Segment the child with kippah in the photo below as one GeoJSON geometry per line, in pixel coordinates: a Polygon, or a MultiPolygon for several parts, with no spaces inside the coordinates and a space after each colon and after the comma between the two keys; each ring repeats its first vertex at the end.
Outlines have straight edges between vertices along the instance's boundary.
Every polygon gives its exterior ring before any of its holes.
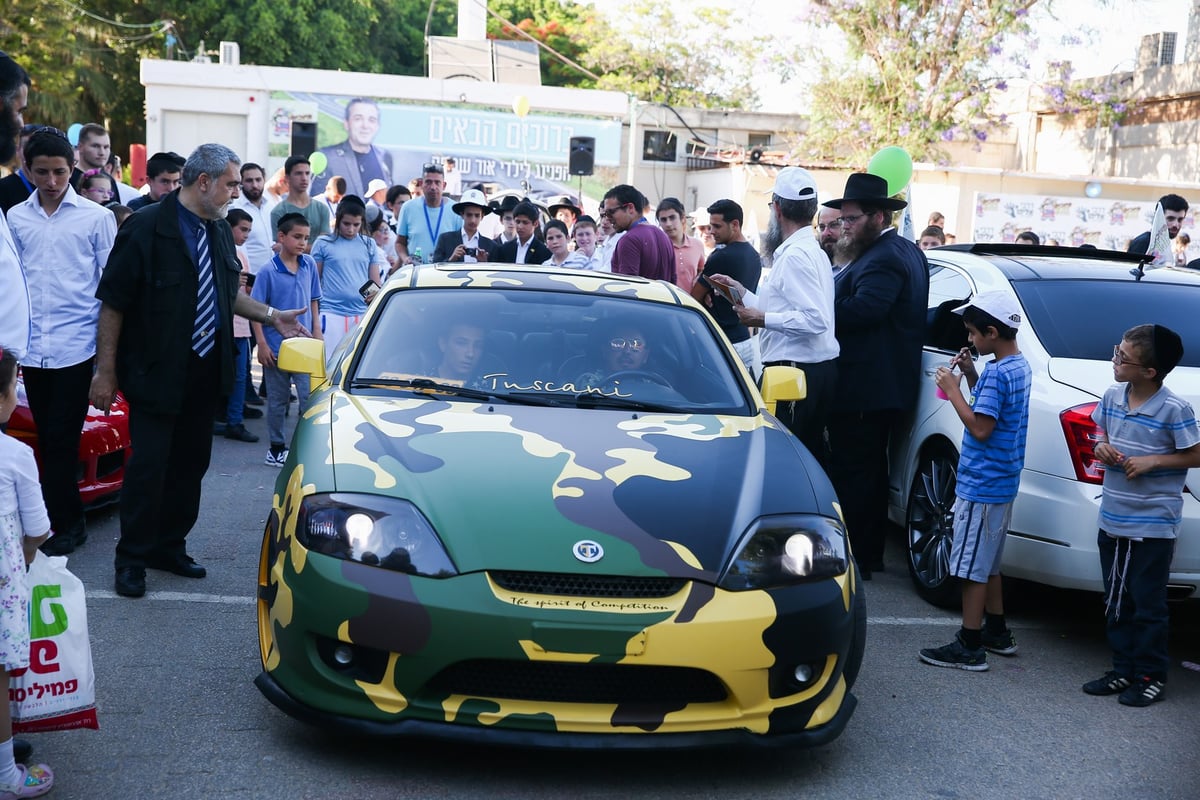
{"type": "Polygon", "coordinates": [[[1182,492],[1189,468],[1200,466],[1200,433],[1192,406],[1163,385],[1164,378],[1182,360],[1183,348],[1180,336],[1164,326],[1145,324],[1126,331],[1120,344],[1114,347],[1113,370],[1117,384],[1107,389],[1092,418],[1104,431],[1104,440],[1094,448],[1096,457],[1105,464],[1098,544],[1106,595],[1107,637],[1113,653],[1113,668],[1081,688],[1090,695],[1119,695],[1119,703],[1140,708],[1163,699],[1168,665],[1168,581],[1175,542],[1182,519],[1182,492]]]}

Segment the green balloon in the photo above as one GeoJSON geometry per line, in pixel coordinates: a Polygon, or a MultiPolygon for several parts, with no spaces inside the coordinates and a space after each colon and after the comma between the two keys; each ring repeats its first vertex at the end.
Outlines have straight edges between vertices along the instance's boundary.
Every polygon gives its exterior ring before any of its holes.
{"type": "Polygon", "coordinates": [[[327,157],[325,153],[318,151],[311,154],[309,157],[311,171],[314,176],[318,175],[325,171],[328,165],[327,157]]]}
{"type": "Polygon", "coordinates": [[[889,196],[893,196],[901,192],[908,186],[913,174],[913,163],[910,155],[902,148],[898,146],[889,146],[880,150],[870,159],[867,171],[871,174],[884,178],[887,183],[889,196]]]}

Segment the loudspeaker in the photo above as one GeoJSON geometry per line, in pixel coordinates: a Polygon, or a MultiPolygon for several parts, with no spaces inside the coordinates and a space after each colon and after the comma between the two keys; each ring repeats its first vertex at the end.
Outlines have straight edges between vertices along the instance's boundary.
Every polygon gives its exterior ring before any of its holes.
{"type": "Polygon", "coordinates": [[[595,143],[595,137],[571,137],[569,144],[569,174],[579,176],[589,176],[593,174],[595,143]]]}
{"type": "Polygon", "coordinates": [[[316,122],[292,122],[290,134],[290,155],[310,156],[316,150],[317,126],[316,122]]]}

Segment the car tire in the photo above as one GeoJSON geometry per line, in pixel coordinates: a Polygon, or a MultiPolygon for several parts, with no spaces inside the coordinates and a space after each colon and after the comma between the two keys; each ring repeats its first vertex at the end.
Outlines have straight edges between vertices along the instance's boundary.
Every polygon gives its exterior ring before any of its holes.
{"type": "Polygon", "coordinates": [[[924,448],[909,491],[905,525],[909,571],[918,595],[931,604],[945,608],[952,608],[960,602],[958,582],[950,573],[949,561],[953,536],[953,510],[956,497],[956,477],[958,454],[947,442],[939,442],[924,448]]]}
{"type": "Polygon", "coordinates": [[[862,580],[856,580],[853,610],[853,633],[851,643],[847,653],[845,665],[843,672],[847,690],[851,689],[854,685],[858,676],[864,656],[867,628],[867,612],[864,586],[862,580]]]}

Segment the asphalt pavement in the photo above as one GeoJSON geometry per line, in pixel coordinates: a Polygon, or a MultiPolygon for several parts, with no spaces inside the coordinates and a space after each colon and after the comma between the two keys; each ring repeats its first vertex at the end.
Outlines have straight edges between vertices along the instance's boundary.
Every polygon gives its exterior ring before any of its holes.
{"type": "Polygon", "coordinates": [[[1021,649],[1015,658],[990,657],[991,671],[976,673],[930,667],[917,661],[918,648],[948,642],[958,625],[955,614],[931,607],[916,598],[899,556],[900,538],[889,544],[887,569],[866,585],[869,616],[867,653],[857,686],[858,708],[841,738],[819,750],[724,750],[677,753],[544,752],[335,736],[292,720],[265,701],[251,683],[260,670],[254,602],[258,550],[278,470],[262,463],[267,450],[262,419],[246,425],[264,437],[258,445],[216,439],[199,522],[189,539],[189,552],[210,571],[202,581],[149,570],[147,597],[129,600],[113,594],[112,555],[119,528],[114,508],[89,515],[89,540],[67,564],[87,588],[100,729],[34,735],[35,756],[55,769],[58,782],[51,798],[245,798],[346,799],[462,797],[515,798],[850,798],[1164,798],[1192,798],[1200,794],[1199,764],[1200,674],[1181,667],[1183,661],[1200,662],[1200,601],[1173,607],[1171,673],[1165,701],[1141,710],[1082,694],[1079,686],[1108,668],[1099,596],[1013,582],[1008,588],[1009,617],[1021,649]]]}

